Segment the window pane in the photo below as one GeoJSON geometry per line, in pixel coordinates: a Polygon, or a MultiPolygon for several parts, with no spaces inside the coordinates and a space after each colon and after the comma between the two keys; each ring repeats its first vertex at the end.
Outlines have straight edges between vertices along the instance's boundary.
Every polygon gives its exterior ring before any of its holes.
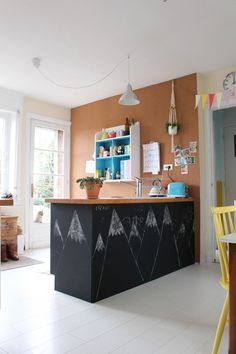
{"type": "Polygon", "coordinates": [[[50,150],[55,150],[64,151],[64,132],[60,130],[56,130],[48,128],[36,127],[35,130],[35,148],[50,150]]]}
{"type": "Polygon", "coordinates": [[[34,164],[33,173],[39,174],[40,173],[53,174],[57,174],[62,175],[64,172],[64,153],[47,152],[45,151],[35,150],[34,153],[34,164]]]}
{"type": "Polygon", "coordinates": [[[2,119],[0,119],[0,195],[1,197],[3,193],[2,188],[2,180],[3,164],[2,154],[3,150],[3,143],[2,145],[3,139],[4,122],[4,120],[2,119]]]}
{"type": "Polygon", "coordinates": [[[64,194],[64,177],[60,176],[48,176],[34,175],[33,178],[34,194],[33,199],[34,197],[34,203],[41,205],[43,204],[45,198],[62,198],[64,194]]]}

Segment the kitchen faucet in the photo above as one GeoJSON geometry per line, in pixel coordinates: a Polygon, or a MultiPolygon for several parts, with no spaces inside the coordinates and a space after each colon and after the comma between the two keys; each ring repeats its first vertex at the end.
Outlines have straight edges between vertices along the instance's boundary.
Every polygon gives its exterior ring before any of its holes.
{"type": "Polygon", "coordinates": [[[136,185],[136,198],[141,198],[142,196],[142,179],[138,177],[135,177],[136,185]]]}

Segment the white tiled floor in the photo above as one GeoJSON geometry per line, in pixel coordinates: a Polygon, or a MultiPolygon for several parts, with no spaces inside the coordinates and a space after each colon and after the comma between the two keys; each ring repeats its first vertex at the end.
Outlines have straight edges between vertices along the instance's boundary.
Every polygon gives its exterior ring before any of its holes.
{"type": "MultiPolygon", "coordinates": [[[[10,353],[52,353],[105,354],[109,353],[120,354],[207,354],[211,352],[216,326],[225,294],[218,283],[219,277],[219,266],[215,264],[195,265],[184,269],[152,282],[94,304],[90,304],[78,299],[54,291],[54,276],[49,275],[48,250],[29,251],[31,257],[44,260],[44,264],[2,272],[2,308],[0,312],[0,354],[10,353]]],[[[228,328],[226,328],[220,349],[219,354],[226,354],[228,343],[228,328]]]]}

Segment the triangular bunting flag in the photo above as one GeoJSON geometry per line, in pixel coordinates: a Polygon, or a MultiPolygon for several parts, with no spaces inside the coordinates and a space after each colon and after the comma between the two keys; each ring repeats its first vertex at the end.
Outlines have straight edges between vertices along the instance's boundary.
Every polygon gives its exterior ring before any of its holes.
{"type": "Polygon", "coordinates": [[[211,110],[214,101],[215,95],[215,93],[210,93],[209,95],[208,93],[209,103],[210,108],[211,110]]]}
{"type": "Polygon", "coordinates": [[[202,109],[204,109],[206,104],[207,98],[207,96],[208,95],[205,94],[201,95],[201,97],[202,109]]]}
{"type": "Polygon", "coordinates": [[[198,106],[201,98],[201,95],[195,95],[195,110],[198,106]]]}
{"type": "Polygon", "coordinates": [[[217,108],[219,109],[221,105],[221,102],[223,93],[221,92],[217,93],[216,92],[215,98],[216,96],[217,108]]]}

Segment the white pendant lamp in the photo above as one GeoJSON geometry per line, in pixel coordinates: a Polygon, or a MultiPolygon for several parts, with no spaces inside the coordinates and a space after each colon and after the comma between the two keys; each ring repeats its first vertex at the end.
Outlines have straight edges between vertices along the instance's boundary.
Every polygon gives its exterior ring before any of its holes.
{"type": "Polygon", "coordinates": [[[120,98],[118,102],[122,105],[137,105],[141,102],[140,101],[137,97],[135,93],[133,92],[132,87],[130,83],[130,56],[128,56],[128,83],[126,91],[120,98]]]}

